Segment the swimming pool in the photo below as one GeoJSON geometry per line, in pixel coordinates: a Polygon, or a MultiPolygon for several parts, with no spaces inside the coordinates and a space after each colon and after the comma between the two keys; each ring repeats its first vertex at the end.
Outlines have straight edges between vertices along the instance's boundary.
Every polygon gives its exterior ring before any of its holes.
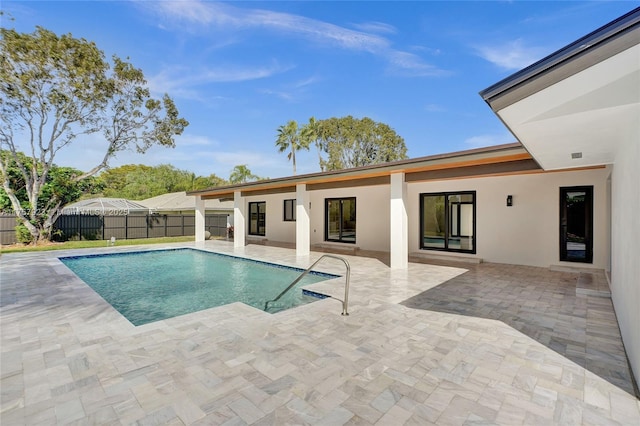
{"type": "MultiPolygon", "coordinates": [[[[136,326],[234,302],[241,302],[263,310],[266,301],[273,299],[304,270],[295,268],[188,248],[173,249],[66,257],[58,258],[64,264],[132,323],[136,326]]],[[[303,293],[300,287],[339,276],[330,274],[311,272],[276,304],[270,306],[269,312],[273,313],[296,306],[318,300],[318,298],[303,293]]]]}

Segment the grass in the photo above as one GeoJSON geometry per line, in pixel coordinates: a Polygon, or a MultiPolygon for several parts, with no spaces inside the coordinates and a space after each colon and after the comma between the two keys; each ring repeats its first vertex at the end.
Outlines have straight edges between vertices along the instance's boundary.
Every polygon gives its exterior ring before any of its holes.
{"type": "MultiPolygon", "coordinates": [[[[1,253],[24,252],[30,252],[56,250],[78,249],[87,248],[95,248],[106,247],[110,244],[108,240],[83,240],[81,241],[70,241],[59,243],[54,242],[35,246],[27,245],[20,245],[2,246],[1,253]]],[[[141,245],[165,243],[188,242],[194,242],[194,236],[182,236],[180,237],[146,238],[142,239],[124,239],[116,241],[116,246],[141,245]]]]}

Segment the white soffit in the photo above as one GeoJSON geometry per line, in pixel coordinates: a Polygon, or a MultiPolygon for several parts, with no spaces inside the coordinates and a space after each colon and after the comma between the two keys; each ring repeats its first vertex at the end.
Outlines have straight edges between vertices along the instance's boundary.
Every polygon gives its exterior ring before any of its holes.
{"type": "Polygon", "coordinates": [[[549,170],[609,164],[614,162],[616,148],[619,142],[639,133],[640,124],[640,44],[628,49],[498,111],[500,117],[545,171],[549,170]],[[572,153],[581,153],[581,158],[572,159],[572,153]]]}

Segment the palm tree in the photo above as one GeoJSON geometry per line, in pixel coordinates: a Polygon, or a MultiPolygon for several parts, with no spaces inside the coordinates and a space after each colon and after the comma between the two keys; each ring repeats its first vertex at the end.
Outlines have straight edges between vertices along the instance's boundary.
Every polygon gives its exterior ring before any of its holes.
{"type": "Polygon", "coordinates": [[[251,173],[250,169],[245,165],[236,165],[232,171],[229,178],[229,182],[233,184],[245,183],[248,181],[257,180],[261,179],[259,177],[251,173]]]}
{"type": "Polygon", "coordinates": [[[321,171],[324,171],[324,161],[322,157],[322,153],[325,149],[324,147],[323,140],[320,133],[320,123],[312,116],[310,118],[308,123],[304,125],[301,129],[301,133],[309,140],[309,144],[313,141],[316,147],[318,156],[319,164],[321,171]]]}
{"type": "Polygon", "coordinates": [[[301,149],[309,149],[310,140],[307,133],[298,128],[298,124],[295,120],[291,120],[285,125],[280,126],[278,129],[278,136],[276,141],[276,145],[281,153],[290,150],[288,154],[287,158],[292,161],[293,167],[293,174],[296,175],[296,162],[295,153],[301,149]]]}

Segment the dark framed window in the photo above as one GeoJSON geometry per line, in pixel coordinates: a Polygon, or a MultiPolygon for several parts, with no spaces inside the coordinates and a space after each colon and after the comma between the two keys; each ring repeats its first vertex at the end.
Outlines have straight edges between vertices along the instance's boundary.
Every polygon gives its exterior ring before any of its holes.
{"type": "Polygon", "coordinates": [[[265,236],[266,232],[266,202],[249,202],[249,230],[248,234],[250,235],[265,236]]]}
{"type": "Polygon", "coordinates": [[[331,198],[325,199],[325,241],[329,241],[349,243],[356,243],[356,197],[350,197],[348,198],[331,198]]]}
{"type": "Polygon", "coordinates": [[[572,262],[592,263],[593,259],[593,186],[580,186],[576,187],[560,187],[560,260],[572,262]]]}
{"type": "Polygon", "coordinates": [[[420,249],[435,250],[471,253],[476,253],[476,191],[471,191],[459,192],[427,193],[420,194],[420,249]]]}
{"type": "Polygon", "coordinates": [[[294,199],[286,199],[285,201],[284,199],[283,210],[283,220],[286,221],[294,221],[296,220],[296,216],[295,212],[296,208],[296,200],[294,199]]]}

